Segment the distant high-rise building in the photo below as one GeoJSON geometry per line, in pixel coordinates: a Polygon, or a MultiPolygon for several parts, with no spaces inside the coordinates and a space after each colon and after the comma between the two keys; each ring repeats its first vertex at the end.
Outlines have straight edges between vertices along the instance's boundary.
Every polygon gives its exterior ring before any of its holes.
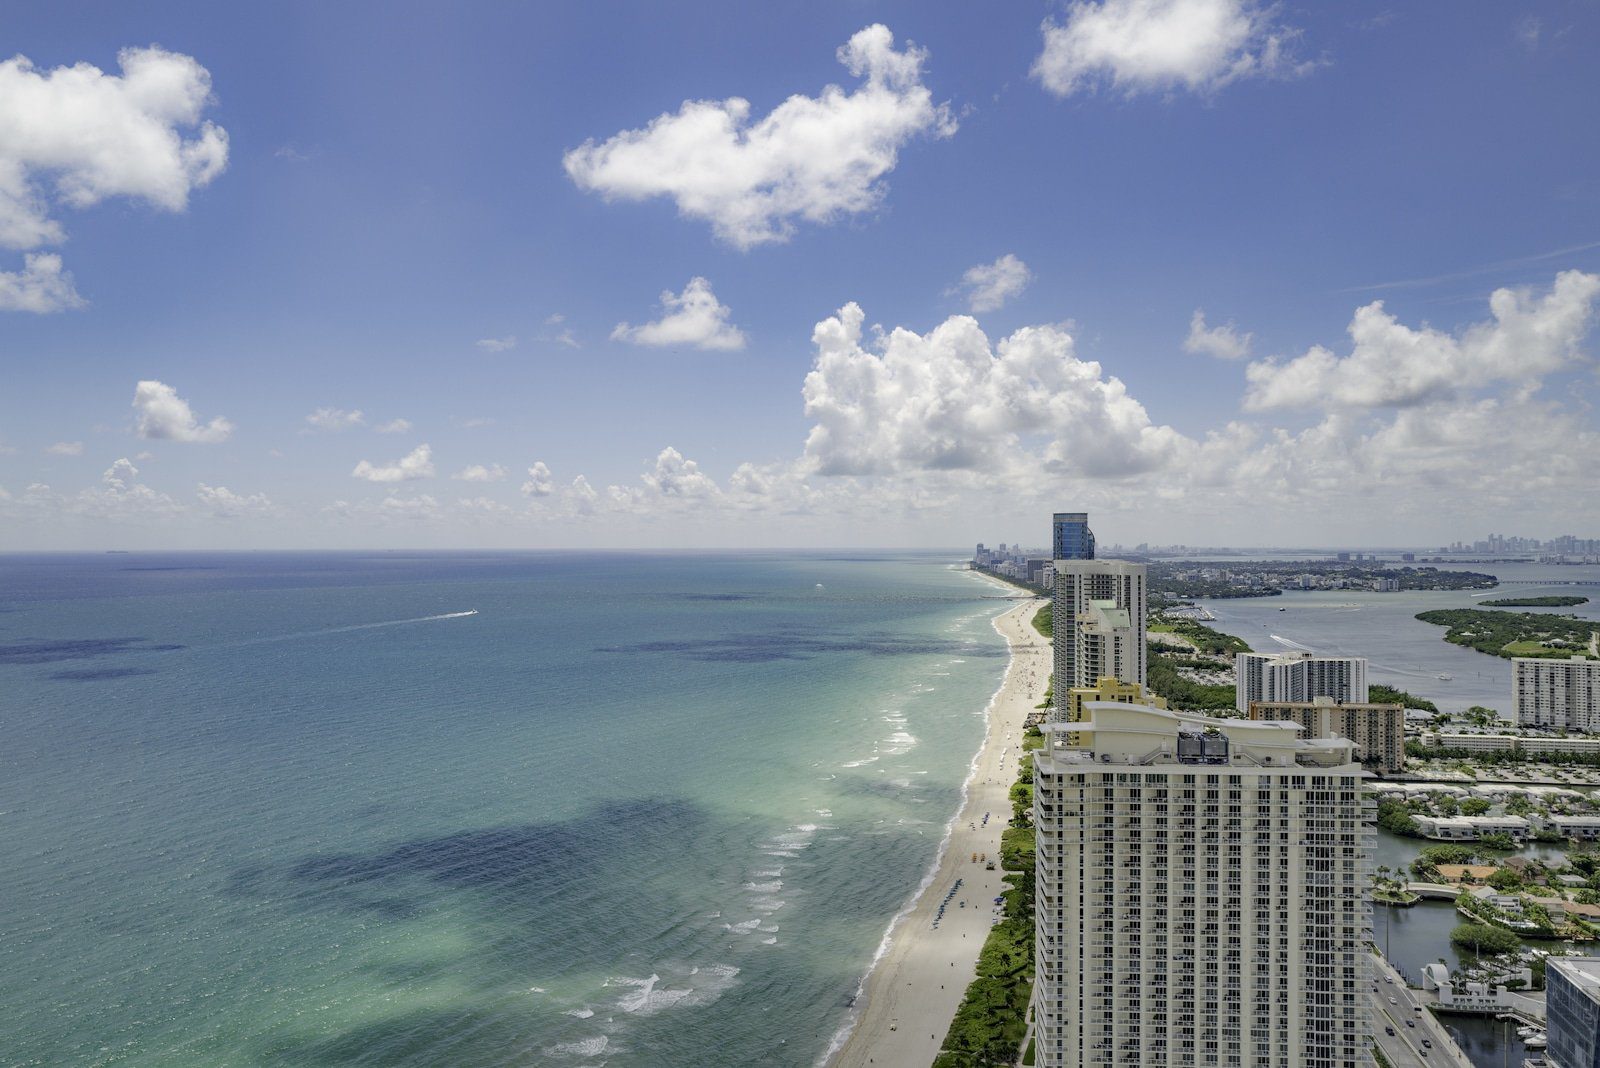
{"type": "Polygon", "coordinates": [[[1600,960],[1588,958],[1569,958],[1552,955],[1546,961],[1546,1008],[1547,1038],[1546,1061],[1553,1068],[1600,1068],[1600,960]]]}
{"type": "Polygon", "coordinates": [[[1355,744],[1359,762],[1387,773],[1403,771],[1405,760],[1405,708],[1402,704],[1340,703],[1329,697],[1315,697],[1309,701],[1250,702],[1248,712],[1251,720],[1285,721],[1300,724],[1307,739],[1344,738],[1355,744]]]}
{"type": "Polygon", "coordinates": [[[1513,662],[1513,698],[1514,718],[1521,727],[1543,727],[1582,733],[1600,733],[1600,661],[1576,657],[1561,659],[1514,657],[1513,662]]]}
{"type": "Polygon", "coordinates": [[[1364,893],[1371,856],[1372,815],[1361,790],[1363,772],[1348,740],[1301,740],[1291,724],[1212,719],[1137,704],[1089,701],[1079,722],[1046,724],[1047,746],[1035,752],[1036,972],[1033,998],[1037,1064],[1051,1067],[1243,1065],[1277,1068],[1358,1068],[1367,1064],[1370,907],[1364,893]]]}
{"type": "Polygon", "coordinates": [[[1095,559],[1095,537],[1088,525],[1088,513],[1054,513],[1052,525],[1053,533],[1052,539],[1053,559],[1090,560],[1095,559]]]}
{"type": "Polygon", "coordinates": [[[1247,716],[1252,702],[1307,702],[1319,697],[1327,697],[1342,703],[1365,703],[1369,699],[1366,658],[1319,656],[1309,652],[1275,653],[1237,653],[1235,664],[1236,682],[1236,709],[1247,716]]]}
{"type": "Polygon", "coordinates": [[[1055,561],[1052,612],[1055,693],[1064,694],[1073,688],[1092,686],[1103,677],[1114,677],[1124,682],[1146,685],[1146,565],[1123,561],[1062,558],[1055,561]]]}

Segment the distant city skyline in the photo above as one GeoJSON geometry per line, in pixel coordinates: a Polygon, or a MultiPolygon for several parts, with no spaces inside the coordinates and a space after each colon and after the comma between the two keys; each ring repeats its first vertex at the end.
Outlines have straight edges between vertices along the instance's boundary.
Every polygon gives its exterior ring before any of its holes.
{"type": "Polygon", "coordinates": [[[1248,0],[1106,0],[997,11],[959,4],[835,3],[786,8],[464,5],[394,14],[386,5],[289,3],[276,20],[190,4],[35,6],[10,12],[0,97],[0,549],[955,546],[1004,528],[1042,539],[1037,517],[1066,502],[1092,513],[1102,553],[1112,544],[1296,545],[1447,545],[1463,528],[1600,530],[1591,458],[1599,453],[1600,141],[1580,136],[1599,86],[1600,10],[1576,0],[1418,10],[1373,2],[1291,8],[1248,0]]]}

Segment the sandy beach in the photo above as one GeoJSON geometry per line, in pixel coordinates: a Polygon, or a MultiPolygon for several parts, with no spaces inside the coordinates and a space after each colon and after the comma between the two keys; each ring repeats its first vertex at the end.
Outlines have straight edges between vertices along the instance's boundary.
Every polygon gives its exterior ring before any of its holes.
{"type": "Polygon", "coordinates": [[[933,1061],[968,984],[974,978],[977,959],[994,917],[993,900],[1006,889],[1001,868],[990,871],[972,858],[975,853],[997,861],[1001,835],[1012,813],[1008,792],[1016,777],[1022,725],[1027,713],[1043,699],[1051,668],[1050,646],[1031,624],[1032,617],[1046,601],[1031,598],[994,618],[994,627],[1010,644],[1011,659],[1003,681],[989,707],[985,739],[968,783],[967,797],[931,882],[889,931],[889,945],[867,977],[859,1018],[845,1043],[827,1063],[832,1068],[926,1068],[933,1061]]]}

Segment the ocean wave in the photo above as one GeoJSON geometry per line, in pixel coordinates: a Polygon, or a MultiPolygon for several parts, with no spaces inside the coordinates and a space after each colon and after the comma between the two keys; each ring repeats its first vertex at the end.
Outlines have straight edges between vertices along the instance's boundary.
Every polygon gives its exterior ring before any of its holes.
{"type": "Polygon", "coordinates": [[[633,988],[619,999],[615,1003],[621,1011],[635,1015],[650,1015],[675,1007],[696,1007],[706,1005],[718,999],[733,983],[741,970],[735,965],[713,964],[702,967],[690,967],[686,973],[669,980],[675,987],[662,988],[663,979],[657,971],[645,979],[616,977],[606,980],[605,986],[633,988]]]}
{"type": "Polygon", "coordinates": [[[782,880],[771,880],[773,881],[759,883],[755,882],[748,882],[742,885],[742,889],[757,893],[766,894],[770,894],[782,889],[783,885],[782,880]]]}
{"type": "Polygon", "coordinates": [[[586,1019],[595,1016],[593,1009],[583,1008],[564,1011],[563,1015],[574,1017],[580,1019],[586,1019]]]}
{"type": "Polygon", "coordinates": [[[545,1048],[544,1053],[551,1056],[594,1056],[604,1052],[609,1043],[609,1038],[605,1036],[596,1037],[565,1043],[545,1048]]]}
{"type": "Polygon", "coordinates": [[[726,923],[722,925],[722,929],[734,932],[747,933],[754,931],[759,927],[761,922],[760,917],[735,924],[730,924],[726,923]]]}

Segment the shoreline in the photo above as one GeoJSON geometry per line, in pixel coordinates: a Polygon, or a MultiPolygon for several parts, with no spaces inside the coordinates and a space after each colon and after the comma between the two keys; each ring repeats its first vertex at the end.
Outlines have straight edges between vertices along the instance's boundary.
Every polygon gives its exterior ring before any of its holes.
{"type": "MultiPolygon", "coordinates": [[[[963,786],[961,805],[949,821],[932,866],[907,904],[892,920],[859,987],[855,1012],[835,1037],[819,1063],[826,1068],[926,1067],[936,1056],[970,982],[993,919],[992,900],[1006,889],[998,863],[1000,838],[1011,817],[1010,788],[1014,780],[1024,718],[1043,698],[1051,667],[1049,643],[1032,627],[1032,617],[1047,600],[1029,597],[995,615],[990,623],[1009,645],[1009,661],[1001,683],[985,708],[985,733],[963,786]],[[974,853],[997,863],[994,871],[971,859],[974,853]]],[[[1011,593],[1016,589],[982,576],[1011,593]]]]}

